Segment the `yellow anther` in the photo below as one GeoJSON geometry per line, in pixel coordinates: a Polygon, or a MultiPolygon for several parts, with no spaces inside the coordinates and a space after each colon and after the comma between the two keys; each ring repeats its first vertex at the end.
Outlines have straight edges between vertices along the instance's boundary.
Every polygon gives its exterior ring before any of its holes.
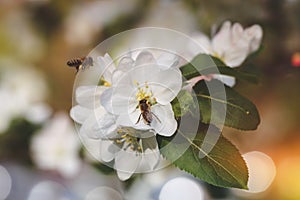
{"type": "Polygon", "coordinates": [[[224,56],[219,55],[217,52],[213,52],[213,54],[212,55],[217,58],[218,58],[222,61],[224,62],[224,56]]]}
{"type": "Polygon", "coordinates": [[[107,87],[110,87],[111,85],[112,84],[106,81],[104,81],[103,85],[107,87]]]}
{"type": "Polygon", "coordinates": [[[118,139],[117,138],[116,143],[121,144],[122,142],[122,141],[118,139]]]}

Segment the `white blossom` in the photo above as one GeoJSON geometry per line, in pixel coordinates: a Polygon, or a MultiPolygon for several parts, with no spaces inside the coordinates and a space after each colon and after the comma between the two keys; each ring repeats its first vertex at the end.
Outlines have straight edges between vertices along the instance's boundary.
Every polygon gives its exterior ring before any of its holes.
{"type": "Polygon", "coordinates": [[[115,163],[114,167],[117,171],[118,176],[121,180],[125,180],[131,177],[134,172],[143,172],[153,170],[159,161],[159,153],[157,144],[153,133],[147,132],[144,131],[141,135],[135,135],[136,131],[132,129],[118,126],[116,123],[115,116],[107,112],[100,104],[99,99],[102,92],[108,88],[101,86],[81,86],[76,91],[76,101],[79,103],[71,109],[70,114],[75,121],[81,125],[79,132],[81,137],[87,145],[88,150],[94,157],[99,159],[104,162],[109,162],[115,159],[115,163]],[[91,142],[91,140],[87,140],[86,136],[93,139],[97,139],[97,142],[91,142]],[[142,134],[144,136],[150,136],[150,138],[141,138],[142,134]],[[95,98],[99,103],[94,103],[95,98]],[[94,146],[98,144],[98,148],[94,146]]]}
{"type": "Polygon", "coordinates": [[[101,103],[106,110],[108,112],[117,116],[117,124],[123,126],[144,130],[153,130],[155,133],[166,136],[171,136],[177,128],[177,124],[170,102],[176,97],[182,86],[182,78],[179,68],[173,67],[177,61],[175,58],[171,59],[165,59],[162,56],[160,59],[156,60],[150,52],[142,51],[135,60],[127,56],[126,63],[121,62],[126,58],[124,58],[120,63],[118,69],[113,73],[112,82],[112,86],[103,92],[101,96],[101,103]],[[151,120],[147,121],[142,114],[142,111],[139,107],[141,100],[145,100],[148,105],[151,120]],[[164,63],[163,65],[159,63],[164,63]]]}
{"type": "MultiPolygon", "coordinates": [[[[114,167],[117,171],[118,177],[122,180],[126,180],[131,177],[133,173],[146,172],[153,171],[160,161],[160,155],[156,141],[155,134],[171,135],[175,132],[177,125],[170,103],[175,97],[181,88],[181,75],[179,69],[172,66],[177,62],[175,56],[163,56],[155,60],[152,54],[144,51],[138,54],[135,60],[129,55],[124,56],[120,61],[117,68],[113,63],[111,58],[107,55],[103,57],[98,57],[96,64],[103,65],[107,67],[103,74],[100,86],[92,85],[78,87],[75,92],[75,97],[77,104],[71,109],[70,114],[74,121],[81,125],[79,129],[79,133],[82,138],[88,137],[99,141],[99,149],[92,147],[92,151],[96,150],[96,158],[103,162],[109,162],[114,160],[114,167]],[[127,109],[126,104],[122,104],[122,100],[126,102],[131,100],[125,98],[132,98],[125,93],[134,93],[133,104],[134,108],[130,114],[134,117],[134,123],[138,120],[141,110],[137,108],[140,99],[145,97],[149,101],[155,101],[155,105],[151,106],[151,112],[155,114],[158,119],[153,120],[153,124],[145,124],[141,119],[140,124],[130,124],[129,119],[125,119],[128,115],[123,111],[127,109]],[[114,90],[122,92],[120,94],[114,93],[114,90]],[[110,103],[113,97],[113,104],[110,103]]],[[[86,147],[90,150],[90,146],[86,147]]]]}
{"type": "Polygon", "coordinates": [[[79,157],[80,142],[73,127],[71,122],[68,117],[65,113],[57,113],[54,117],[47,125],[32,138],[31,147],[32,157],[35,163],[40,169],[47,170],[56,170],[62,175],[68,178],[74,176],[79,172],[81,165],[81,161],[79,157]]]}
{"type": "MultiPolygon", "coordinates": [[[[231,22],[227,21],[223,23],[223,24],[218,33],[214,35],[211,40],[205,35],[201,33],[198,33],[193,36],[193,39],[200,45],[202,49],[190,49],[196,53],[206,53],[221,59],[224,63],[230,67],[235,67],[239,66],[244,62],[248,55],[256,51],[260,46],[263,34],[262,28],[256,24],[244,29],[241,24],[237,23],[232,24],[231,22]]],[[[235,83],[235,78],[229,76],[223,75],[216,75],[215,73],[214,78],[219,79],[229,86],[233,86],[235,83]]]]}
{"type": "Polygon", "coordinates": [[[148,131],[137,131],[134,129],[126,127],[121,127],[105,139],[101,141],[100,153],[101,157],[105,162],[111,162],[114,158],[115,162],[114,167],[117,171],[118,176],[121,180],[125,180],[129,179],[132,175],[134,173],[149,172],[153,171],[158,164],[160,160],[160,155],[156,139],[153,133],[148,131]]]}

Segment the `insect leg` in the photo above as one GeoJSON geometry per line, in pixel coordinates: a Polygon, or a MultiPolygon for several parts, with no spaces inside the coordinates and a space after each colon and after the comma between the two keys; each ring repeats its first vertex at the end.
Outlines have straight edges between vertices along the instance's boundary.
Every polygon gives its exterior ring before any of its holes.
{"type": "Polygon", "coordinates": [[[139,117],[136,123],[134,124],[138,124],[141,118],[142,114],[142,112],[139,116],[139,117]]]}
{"type": "Polygon", "coordinates": [[[152,112],[151,113],[159,122],[160,123],[161,123],[160,119],[152,112]]]}

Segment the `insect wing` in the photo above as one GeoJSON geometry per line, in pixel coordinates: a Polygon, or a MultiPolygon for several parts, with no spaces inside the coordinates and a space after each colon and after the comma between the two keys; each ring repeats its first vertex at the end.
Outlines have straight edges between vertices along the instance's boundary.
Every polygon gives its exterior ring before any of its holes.
{"type": "Polygon", "coordinates": [[[81,68],[83,70],[87,68],[88,67],[93,66],[93,59],[91,57],[87,57],[83,60],[81,68]]]}

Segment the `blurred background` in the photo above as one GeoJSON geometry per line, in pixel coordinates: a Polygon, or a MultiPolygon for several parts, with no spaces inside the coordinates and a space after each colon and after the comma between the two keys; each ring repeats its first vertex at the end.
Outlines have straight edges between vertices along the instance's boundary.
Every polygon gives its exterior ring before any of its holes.
{"type": "Polygon", "coordinates": [[[300,199],[300,91],[300,4],[300,0],[256,0],[248,1],[234,0],[222,1],[212,0],[208,1],[200,0],[126,0],[98,1],[88,0],[84,1],[36,0],[0,0],[0,199],[41,199],[79,199],[157,199],[161,186],[173,177],[182,176],[188,177],[201,187],[206,199],[300,199]],[[136,176],[130,181],[120,183],[113,171],[95,161],[85,152],[76,136],[73,124],[68,115],[72,102],[72,94],[75,70],[65,65],[68,59],[85,56],[98,44],[111,36],[126,30],[139,27],[154,26],[169,28],[182,32],[188,35],[200,31],[210,36],[226,20],[241,23],[244,28],[256,23],[262,26],[264,33],[261,52],[244,65],[245,69],[257,74],[260,79],[260,84],[239,83],[235,86],[238,91],[249,98],[256,104],[261,115],[261,123],[257,131],[241,132],[228,128],[224,130],[224,135],[232,141],[240,150],[242,154],[253,151],[261,151],[267,160],[271,158],[271,162],[256,165],[259,176],[255,182],[269,182],[254,193],[248,193],[235,190],[219,188],[208,185],[172,168],[159,172],[155,175],[136,176]],[[273,170],[273,161],[276,168],[276,175],[268,172],[273,170]]]}

